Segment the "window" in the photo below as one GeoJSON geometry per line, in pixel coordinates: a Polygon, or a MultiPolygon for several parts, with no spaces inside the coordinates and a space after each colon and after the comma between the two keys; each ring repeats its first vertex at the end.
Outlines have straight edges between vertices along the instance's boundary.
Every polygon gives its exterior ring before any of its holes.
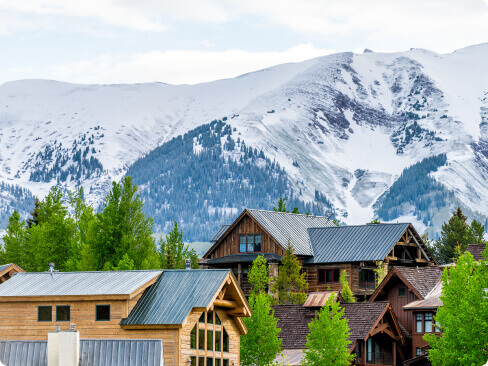
{"type": "Polygon", "coordinates": [[[199,357],[199,359],[198,366],[205,366],[205,357],[199,357]]]}
{"type": "Polygon", "coordinates": [[[215,324],[217,325],[221,325],[221,321],[220,318],[219,318],[217,313],[215,313],[215,324]]]}
{"type": "Polygon", "coordinates": [[[244,253],[261,252],[261,235],[240,235],[239,240],[239,251],[240,253],[244,253]]]}
{"type": "Polygon", "coordinates": [[[340,269],[319,269],[318,272],[318,283],[338,283],[340,280],[340,269]]]}
{"type": "Polygon", "coordinates": [[[229,366],[229,360],[227,359],[223,359],[223,365],[221,366],[229,366]]]}
{"type": "Polygon", "coordinates": [[[219,331],[215,331],[215,350],[216,352],[220,352],[221,350],[221,332],[219,331]]]}
{"type": "Polygon", "coordinates": [[[207,330],[207,350],[212,351],[213,349],[213,330],[207,330]]]}
{"type": "Polygon", "coordinates": [[[52,306],[38,306],[38,321],[41,322],[51,322],[52,320],[52,306]]]}
{"type": "Polygon", "coordinates": [[[229,337],[227,332],[224,328],[222,329],[223,335],[223,352],[229,352],[229,337]]]}
{"type": "Polygon", "coordinates": [[[207,315],[207,324],[213,324],[213,312],[208,312],[207,315]]]}
{"type": "Polygon", "coordinates": [[[207,361],[206,366],[213,366],[213,358],[207,357],[207,361]]]}
{"type": "Polygon", "coordinates": [[[205,323],[205,312],[200,316],[199,321],[201,323],[205,323]]]}
{"type": "Polygon", "coordinates": [[[373,270],[365,269],[360,269],[359,272],[359,287],[363,289],[375,289],[375,274],[373,270]]]}
{"type": "Polygon", "coordinates": [[[367,356],[366,361],[369,362],[374,362],[374,357],[373,342],[372,338],[368,338],[366,344],[367,352],[367,356]]]}
{"type": "Polygon", "coordinates": [[[191,356],[190,359],[190,365],[193,366],[197,366],[196,360],[196,356],[191,356]]]}
{"type": "Polygon", "coordinates": [[[110,321],[110,305],[96,305],[96,321],[110,321]]]}
{"type": "Polygon", "coordinates": [[[399,287],[398,290],[398,296],[401,297],[405,297],[406,295],[406,289],[403,285],[402,287],[399,287]]]}
{"type": "Polygon", "coordinates": [[[217,359],[216,357],[215,362],[215,366],[221,366],[221,359],[217,359]]]}
{"type": "Polygon", "coordinates": [[[375,346],[376,350],[375,355],[377,360],[379,360],[381,357],[380,347],[379,343],[376,343],[375,346]]]}
{"type": "Polygon", "coordinates": [[[191,349],[196,349],[197,347],[197,326],[196,323],[192,330],[190,336],[191,349]]]}
{"type": "Polygon", "coordinates": [[[418,333],[422,333],[423,329],[422,324],[422,313],[417,313],[416,316],[416,332],[418,333]]]}
{"type": "Polygon", "coordinates": [[[416,351],[416,356],[421,356],[422,355],[422,351],[420,347],[419,349],[417,346],[416,351]]]}
{"type": "Polygon", "coordinates": [[[204,350],[205,348],[205,330],[203,329],[199,329],[198,338],[198,340],[199,350],[204,350]]]}
{"type": "Polygon", "coordinates": [[[432,333],[433,331],[433,314],[431,313],[425,313],[424,316],[424,332],[427,333],[432,333]]]}
{"type": "Polygon", "coordinates": [[[356,349],[355,351],[356,355],[356,359],[358,359],[362,358],[362,348],[360,343],[358,342],[356,345],[356,349]]]}
{"type": "Polygon", "coordinates": [[[70,306],[68,305],[61,305],[56,306],[56,321],[70,321],[70,306]]]}

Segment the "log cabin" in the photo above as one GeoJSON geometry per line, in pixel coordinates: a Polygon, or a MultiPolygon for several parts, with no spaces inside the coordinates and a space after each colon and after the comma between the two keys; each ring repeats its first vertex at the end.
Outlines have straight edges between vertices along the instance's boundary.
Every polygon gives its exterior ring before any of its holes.
{"type": "Polygon", "coordinates": [[[268,260],[270,277],[277,277],[280,260],[284,253],[289,242],[299,259],[309,285],[308,292],[338,290],[342,287],[339,281],[340,274],[344,269],[352,292],[358,297],[368,296],[372,294],[376,286],[376,270],[379,264],[387,271],[397,265],[417,267],[427,267],[437,262],[414,228],[410,223],[390,224],[371,224],[355,226],[336,226],[326,217],[249,209],[245,209],[233,223],[222,227],[212,238],[213,244],[204,256],[203,268],[231,268],[244,292],[247,296],[250,288],[247,278],[248,269],[252,262],[258,255],[262,255],[268,260]]]}
{"type": "Polygon", "coordinates": [[[214,270],[162,270],[102,272],[64,272],[18,273],[0,286],[0,340],[7,342],[29,342],[46,341],[49,334],[59,330],[66,331],[75,327],[83,342],[91,340],[160,340],[164,365],[224,366],[239,365],[240,335],[247,333],[241,317],[250,316],[250,308],[233,274],[228,270],[218,269],[214,270]]]}
{"type": "MultiPolygon", "coordinates": [[[[348,351],[356,356],[354,365],[401,365],[404,358],[401,346],[404,341],[403,333],[397,321],[394,313],[389,303],[385,301],[372,303],[353,303],[341,304],[344,308],[344,317],[348,319],[350,333],[348,351]]],[[[282,329],[278,336],[282,339],[283,355],[278,357],[275,361],[290,365],[300,365],[304,354],[306,339],[309,332],[308,324],[315,316],[320,307],[316,302],[314,306],[288,305],[281,305],[273,306],[274,314],[279,320],[278,327],[282,329]]]]}
{"type": "Polygon", "coordinates": [[[405,343],[402,349],[407,361],[416,358],[416,362],[411,365],[422,365],[425,363],[417,363],[426,361],[425,353],[427,344],[423,339],[423,335],[427,332],[436,332],[437,328],[433,327],[433,316],[437,310],[438,302],[429,300],[438,293],[442,270],[440,266],[434,266],[423,268],[412,268],[399,266],[393,268],[383,280],[370,298],[368,302],[385,301],[389,301],[401,327],[405,330],[405,343]],[[430,303],[435,306],[425,306],[430,303]]]}
{"type": "Polygon", "coordinates": [[[3,283],[12,277],[15,273],[24,272],[26,272],[24,270],[15,264],[12,263],[8,264],[0,265],[0,283],[3,283]]]}

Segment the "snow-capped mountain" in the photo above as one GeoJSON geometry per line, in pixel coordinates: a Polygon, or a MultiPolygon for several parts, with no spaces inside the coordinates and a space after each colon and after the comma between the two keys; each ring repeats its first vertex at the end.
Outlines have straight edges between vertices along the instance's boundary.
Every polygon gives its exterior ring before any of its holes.
{"type": "MultiPolygon", "coordinates": [[[[53,183],[72,188],[81,182],[93,202],[99,202],[109,187],[110,180],[119,180],[134,162],[174,138],[214,120],[221,120],[231,127],[234,140],[238,138],[284,168],[289,179],[290,188],[302,201],[314,201],[320,191],[333,206],[339,219],[348,223],[363,223],[383,212],[380,218],[417,220],[427,226],[437,225],[448,216],[449,204],[459,204],[479,219],[488,216],[488,43],[462,49],[450,54],[440,54],[421,49],[395,53],[339,53],[295,64],[285,64],[230,79],[195,85],[170,85],[161,83],[124,85],[79,85],[43,80],[28,80],[5,83],[0,88],[0,181],[28,188],[33,194],[42,196],[53,183]],[[444,195],[444,204],[422,190],[422,210],[406,201],[393,208],[384,203],[390,187],[419,184],[427,179],[439,185],[436,189],[444,195]],[[437,156],[446,158],[422,176],[415,175],[407,182],[397,181],[406,168],[437,156]]],[[[195,142],[195,153],[204,147],[195,142]]],[[[158,197],[162,206],[166,198],[158,197]]]]}

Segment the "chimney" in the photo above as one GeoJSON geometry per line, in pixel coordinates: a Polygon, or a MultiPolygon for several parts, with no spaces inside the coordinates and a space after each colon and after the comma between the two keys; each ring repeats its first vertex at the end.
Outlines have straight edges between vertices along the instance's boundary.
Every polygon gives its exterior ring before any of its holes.
{"type": "Polygon", "coordinates": [[[76,325],[71,323],[69,331],[48,332],[48,366],[78,366],[80,354],[80,343],[79,332],[74,330],[76,325]]]}
{"type": "Polygon", "coordinates": [[[189,270],[191,269],[191,259],[187,259],[185,260],[186,264],[186,269],[189,270]]]}
{"type": "Polygon", "coordinates": [[[55,263],[51,262],[49,264],[49,272],[51,272],[51,273],[55,271],[54,269],[55,265],[55,263]]]}

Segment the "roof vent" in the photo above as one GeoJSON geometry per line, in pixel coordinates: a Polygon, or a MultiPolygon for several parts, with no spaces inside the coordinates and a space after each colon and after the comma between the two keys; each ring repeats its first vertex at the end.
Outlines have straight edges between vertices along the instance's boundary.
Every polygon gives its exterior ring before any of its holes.
{"type": "Polygon", "coordinates": [[[54,266],[55,268],[55,263],[51,262],[49,264],[49,272],[51,272],[51,273],[55,271],[54,266]]]}
{"type": "Polygon", "coordinates": [[[76,325],[73,323],[71,323],[70,326],[70,331],[75,331],[76,325]]]}
{"type": "Polygon", "coordinates": [[[189,270],[191,269],[191,259],[186,259],[185,261],[186,265],[186,269],[189,270]]]}

